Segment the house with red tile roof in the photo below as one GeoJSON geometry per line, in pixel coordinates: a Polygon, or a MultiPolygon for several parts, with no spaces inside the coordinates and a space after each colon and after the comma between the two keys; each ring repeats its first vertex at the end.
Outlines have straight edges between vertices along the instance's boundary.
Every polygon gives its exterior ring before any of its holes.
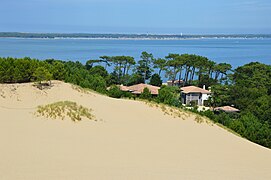
{"type": "Polygon", "coordinates": [[[211,92],[203,88],[201,88],[194,86],[186,86],[188,87],[184,87],[180,88],[181,92],[181,95],[182,103],[186,105],[190,105],[193,101],[195,104],[195,105],[202,106],[204,105],[204,101],[208,100],[211,94],[211,92]]]}
{"type": "Polygon", "coordinates": [[[142,84],[138,84],[131,86],[126,87],[133,93],[131,94],[136,94],[138,95],[142,93],[143,93],[144,88],[148,88],[150,91],[152,95],[156,95],[157,96],[159,92],[160,87],[155,86],[147,84],[146,84],[140,83],[142,84]]]}
{"type": "MultiPolygon", "coordinates": [[[[117,85],[121,91],[127,92],[131,92],[132,94],[139,95],[143,92],[145,88],[148,88],[152,95],[157,96],[159,92],[160,87],[155,86],[147,84],[144,84],[142,83],[140,84],[133,85],[131,86],[117,85]]],[[[112,87],[108,87],[107,90],[108,90],[112,87]]]]}

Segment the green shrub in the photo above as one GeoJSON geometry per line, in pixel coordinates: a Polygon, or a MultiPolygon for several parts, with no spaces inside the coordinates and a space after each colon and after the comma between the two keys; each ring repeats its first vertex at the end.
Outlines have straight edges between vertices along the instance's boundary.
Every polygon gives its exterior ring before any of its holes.
{"type": "Polygon", "coordinates": [[[124,98],[125,97],[130,99],[134,97],[134,95],[130,92],[122,92],[124,98]]]}
{"type": "Polygon", "coordinates": [[[179,107],[180,107],[181,103],[179,99],[179,89],[176,87],[164,86],[163,85],[159,91],[159,93],[157,99],[158,102],[167,104],[172,106],[179,107]]]}
{"type": "Polygon", "coordinates": [[[151,100],[152,96],[150,90],[149,89],[145,87],[143,90],[143,91],[140,96],[140,98],[144,99],[151,100]]]}
{"type": "Polygon", "coordinates": [[[208,117],[210,119],[215,119],[215,115],[213,111],[209,110],[205,111],[200,111],[199,113],[204,116],[208,117]]]}
{"type": "Polygon", "coordinates": [[[123,95],[123,93],[118,86],[114,85],[113,85],[109,88],[108,93],[108,94],[110,97],[117,98],[121,98],[123,95]]]}
{"type": "Polygon", "coordinates": [[[93,76],[93,78],[92,76],[90,80],[89,78],[90,87],[89,88],[98,92],[103,93],[105,94],[106,92],[106,81],[100,76],[93,76]]]}

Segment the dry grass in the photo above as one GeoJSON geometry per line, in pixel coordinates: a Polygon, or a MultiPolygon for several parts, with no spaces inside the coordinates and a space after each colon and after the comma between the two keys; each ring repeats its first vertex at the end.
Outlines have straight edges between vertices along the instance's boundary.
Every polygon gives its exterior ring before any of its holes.
{"type": "Polygon", "coordinates": [[[72,85],[72,87],[71,85],[72,89],[76,90],[78,92],[85,94],[91,94],[88,92],[90,91],[77,85],[72,85]]]}
{"type": "Polygon", "coordinates": [[[1,92],[0,96],[3,98],[7,98],[6,97],[3,92],[3,95],[1,92]]]}
{"type": "Polygon", "coordinates": [[[42,116],[53,119],[60,119],[64,120],[66,117],[71,119],[71,120],[75,122],[77,121],[81,121],[83,117],[84,118],[91,120],[95,120],[95,116],[92,113],[92,109],[89,109],[70,101],[62,101],[58,102],[50,104],[43,106],[38,106],[37,114],[38,116],[42,116]]]}
{"type": "Polygon", "coordinates": [[[205,122],[205,119],[202,117],[198,115],[196,115],[195,120],[196,122],[200,124],[205,122]]]}
{"type": "Polygon", "coordinates": [[[173,116],[175,118],[181,118],[183,120],[188,119],[186,118],[190,117],[190,114],[184,111],[183,109],[175,107],[167,106],[169,105],[154,103],[156,102],[145,101],[145,102],[148,106],[157,108],[161,110],[164,114],[165,115],[173,116]]]}
{"type": "Polygon", "coordinates": [[[4,90],[3,92],[2,87],[0,87],[0,95],[2,98],[6,98],[6,96],[4,94],[4,90]]]}
{"type": "Polygon", "coordinates": [[[183,120],[185,120],[192,116],[192,117],[194,116],[195,121],[200,124],[203,123],[207,123],[207,124],[212,126],[213,124],[213,122],[209,119],[206,117],[204,117],[192,112],[181,108],[173,107],[163,104],[159,104],[155,102],[145,101],[144,101],[148,106],[153,107],[160,109],[164,114],[165,115],[173,116],[175,118],[179,118],[183,120]]]}

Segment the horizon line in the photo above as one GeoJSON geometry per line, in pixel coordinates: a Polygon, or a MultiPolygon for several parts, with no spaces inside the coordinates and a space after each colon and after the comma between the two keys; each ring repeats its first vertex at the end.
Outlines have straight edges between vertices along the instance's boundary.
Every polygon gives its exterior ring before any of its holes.
{"type": "Polygon", "coordinates": [[[25,32],[7,31],[0,31],[0,34],[10,33],[27,34],[57,34],[61,35],[62,34],[71,35],[76,34],[81,35],[79,34],[86,35],[147,35],[166,36],[210,36],[217,35],[219,36],[226,35],[228,36],[233,35],[237,36],[238,35],[242,36],[247,35],[271,35],[271,33],[209,33],[211,34],[205,33],[201,34],[199,33],[195,34],[191,33],[192,34],[186,33],[127,33],[123,32],[113,33],[107,33],[89,32],[25,32]]]}

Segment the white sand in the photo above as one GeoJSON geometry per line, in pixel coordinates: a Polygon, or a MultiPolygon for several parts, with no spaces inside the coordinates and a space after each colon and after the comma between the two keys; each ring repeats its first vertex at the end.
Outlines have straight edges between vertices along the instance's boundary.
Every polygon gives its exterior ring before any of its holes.
{"type": "Polygon", "coordinates": [[[271,179],[271,150],[257,145],[228,132],[215,125],[199,124],[194,121],[192,116],[184,120],[166,115],[159,109],[146,105],[142,102],[114,99],[93,93],[89,94],[81,93],[73,89],[71,85],[55,81],[52,89],[41,91],[28,84],[14,85],[0,85],[0,180],[86,180],[93,179],[101,180],[105,179],[122,180],[147,180],[214,179],[239,179],[250,180],[271,179]],[[36,106],[56,102],[61,100],[67,100],[74,101],[81,105],[91,108],[99,121],[86,120],[76,123],[69,120],[54,120],[38,117],[33,114],[36,106]]]}

